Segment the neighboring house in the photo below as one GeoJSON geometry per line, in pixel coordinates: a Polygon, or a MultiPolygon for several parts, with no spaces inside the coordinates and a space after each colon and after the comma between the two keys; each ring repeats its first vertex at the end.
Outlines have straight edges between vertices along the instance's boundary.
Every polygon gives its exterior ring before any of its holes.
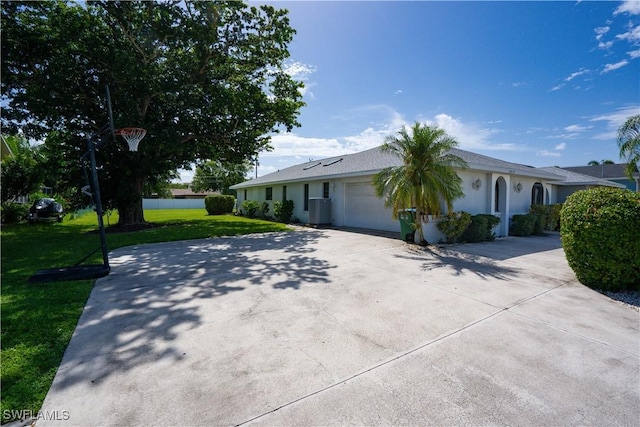
{"type": "Polygon", "coordinates": [[[627,188],[633,191],[640,192],[640,173],[636,171],[633,175],[634,179],[630,179],[626,174],[625,169],[627,164],[623,163],[619,164],[608,164],[589,166],[563,167],[562,169],[598,178],[602,178],[614,182],[624,185],[627,188]]]}
{"type": "MultiPolygon", "coordinates": [[[[377,197],[372,182],[372,177],[384,167],[401,165],[401,159],[381,151],[379,147],[358,153],[307,162],[232,186],[237,191],[238,207],[245,200],[266,201],[273,210],[273,201],[289,199],[294,201],[294,217],[303,223],[316,224],[329,223],[333,225],[391,231],[400,231],[399,221],[392,219],[391,209],[385,207],[382,199],[377,197]]],[[[466,151],[456,149],[452,152],[464,159],[470,168],[457,170],[462,182],[465,197],[454,202],[454,211],[463,210],[473,214],[483,213],[496,215],[502,219],[495,231],[498,236],[508,236],[510,218],[515,214],[526,213],[532,204],[555,204],[563,194],[560,190],[567,177],[545,170],[508,162],[466,151]]]]}
{"type": "Polygon", "coordinates": [[[624,184],[609,180],[571,171],[569,168],[549,167],[542,168],[536,168],[565,178],[561,181],[556,181],[553,185],[557,187],[556,194],[556,203],[564,203],[567,197],[577,191],[601,186],[605,187],[626,188],[624,184]]]}

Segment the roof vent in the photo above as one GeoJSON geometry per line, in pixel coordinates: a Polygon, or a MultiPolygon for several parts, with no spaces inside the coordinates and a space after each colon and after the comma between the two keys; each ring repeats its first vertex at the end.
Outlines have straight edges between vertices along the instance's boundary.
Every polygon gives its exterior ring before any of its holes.
{"type": "Polygon", "coordinates": [[[308,166],[302,169],[304,170],[308,170],[313,168],[317,166],[322,164],[323,163],[319,162],[318,163],[308,166]]]}
{"type": "Polygon", "coordinates": [[[326,167],[334,164],[337,163],[341,162],[344,159],[342,158],[339,159],[323,165],[323,167],[326,167]]]}

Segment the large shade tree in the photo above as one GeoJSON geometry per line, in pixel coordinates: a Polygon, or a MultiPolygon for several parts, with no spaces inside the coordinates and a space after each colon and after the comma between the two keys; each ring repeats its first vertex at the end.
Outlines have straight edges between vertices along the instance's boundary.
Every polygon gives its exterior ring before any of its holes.
{"type": "Polygon", "coordinates": [[[457,174],[455,168],[467,168],[466,162],[452,151],[459,143],[441,128],[421,124],[417,121],[409,131],[405,126],[395,134],[388,136],[381,149],[396,156],[402,160],[402,166],[387,167],[374,176],[374,185],[378,196],[384,198],[385,205],[392,208],[393,215],[396,219],[400,210],[414,207],[418,213],[415,224],[419,234],[419,241],[424,241],[421,215],[439,215],[445,206],[451,212],[455,200],[464,196],[461,179],[457,174]]]}
{"type": "Polygon", "coordinates": [[[634,179],[632,174],[640,169],[640,115],[635,115],[628,118],[618,131],[618,144],[620,152],[620,157],[625,159],[627,163],[626,172],[630,179],[634,179]]]}
{"type": "MultiPolygon", "coordinates": [[[[145,183],[199,160],[212,159],[227,163],[241,163],[269,147],[269,134],[298,126],[297,117],[302,106],[301,83],[286,73],[288,46],[296,32],[290,26],[286,11],[265,5],[253,7],[241,2],[183,1],[123,2],[117,1],[90,1],[80,4],[73,2],[3,2],[1,27],[2,49],[2,99],[8,103],[3,109],[2,126],[10,131],[20,127],[27,137],[42,139],[55,130],[57,143],[84,149],[87,137],[107,123],[105,104],[105,85],[110,87],[116,128],[141,127],[148,131],[137,152],[128,152],[124,140],[113,141],[104,136],[106,142],[97,151],[103,203],[118,209],[120,225],[143,224],[142,195],[145,183]]],[[[66,149],[68,154],[79,150],[66,149]]]]}

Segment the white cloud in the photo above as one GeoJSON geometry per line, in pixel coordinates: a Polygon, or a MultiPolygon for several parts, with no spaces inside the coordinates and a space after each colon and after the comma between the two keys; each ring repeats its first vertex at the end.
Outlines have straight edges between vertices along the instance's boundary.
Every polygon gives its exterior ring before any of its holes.
{"type": "Polygon", "coordinates": [[[565,85],[565,83],[562,83],[550,89],[552,91],[556,91],[562,89],[565,85]]]}
{"type": "Polygon", "coordinates": [[[627,65],[629,63],[627,60],[623,60],[613,64],[606,64],[601,72],[601,74],[607,73],[611,71],[615,70],[627,65]]]}
{"type": "Polygon", "coordinates": [[[602,27],[598,27],[594,29],[594,31],[596,34],[596,39],[599,40],[610,30],[610,27],[609,26],[606,26],[602,27]]]}
{"type": "Polygon", "coordinates": [[[304,158],[309,157],[317,158],[326,157],[330,157],[346,153],[345,147],[335,138],[322,138],[306,137],[300,136],[294,133],[282,133],[271,136],[271,144],[274,148],[273,151],[260,153],[260,157],[300,156],[304,158]]]}
{"type": "Polygon", "coordinates": [[[315,66],[302,63],[298,61],[290,61],[284,65],[283,71],[287,74],[296,79],[302,80],[306,80],[310,74],[314,73],[317,70],[315,66]]]}
{"type": "Polygon", "coordinates": [[[394,95],[398,95],[403,93],[404,92],[400,89],[399,89],[395,91],[394,94],[394,95]]]}
{"type": "Polygon", "coordinates": [[[564,128],[565,131],[574,133],[581,132],[585,131],[593,127],[591,126],[585,126],[575,125],[571,125],[564,128]]]}
{"type": "Polygon", "coordinates": [[[606,122],[606,131],[595,135],[593,138],[603,140],[615,140],[617,137],[617,131],[627,118],[631,116],[640,114],[640,105],[634,105],[636,106],[631,106],[620,108],[610,113],[594,117],[589,120],[592,122],[597,122],[602,121],[606,122]]]}
{"type": "Polygon", "coordinates": [[[582,75],[589,73],[590,71],[589,69],[581,68],[580,70],[573,73],[568,76],[565,80],[566,82],[570,81],[579,76],[582,75]]]}
{"type": "Polygon", "coordinates": [[[284,64],[283,71],[294,79],[300,81],[304,83],[304,87],[299,90],[302,96],[308,96],[313,99],[315,99],[314,93],[309,90],[317,84],[313,83],[308,83],[309,76],[317,70],[315,66],[307,64],[297,61],[290,61],[284,64]]]}
{"type": "Polygon", "coordinates": [[[627,52],[631,59],[635,59],[640,57],[640,49],[638,49],[636,50],[627,52]]]}
{"type": "Polygon", "coordinates": [[[547,157],[561,157],[561,153],[557,152],[558,151],[540,150],[542,151],[538,151],[537,154],[538,156],[547,157]]]}
{"type": "Polygon", "coordinates": [[[636,42],[640,41],[640,25],[637,26],[632,28],[628,31],[624,33],[616,35],[616,38],[622,40],[627,40],[632,43],[636,43],[636,42]]]}
{"type": "Polygon", "coordinates": [[[563,142],[555,146],[554,150],[558,151],[565,150],[566,148],[566,143],[563,142]]]}
{"type": "Polygon", "coordinates": [[[519,145],[506,143],[498,144],[490,142],[490,137],[500,132],[499,130],[490,128],[484,128],[472,123],[464,123],[459,119],[446,114],[437,114],[433,120],[427,120],[426,123],[430,125],[436,125],[444,130],[451,136],[455,137],[460,142],[460,148],[470,150],[507,150],[514,151],[522,149],[519,145]]]}
{"type": "Polygon", "coordinates": [[[636,15],[640,14],[640,1],[636,0],[625,0],[616,8],[614,12],[614,16],[623,13],[627,13],[631,15],[636,15]]]}
{"type": "Polygon", "coordinates": [[[523,82],[515,82],[510,85],[515,88],[525,86],[527,86],[527,83],[523,82]]]}

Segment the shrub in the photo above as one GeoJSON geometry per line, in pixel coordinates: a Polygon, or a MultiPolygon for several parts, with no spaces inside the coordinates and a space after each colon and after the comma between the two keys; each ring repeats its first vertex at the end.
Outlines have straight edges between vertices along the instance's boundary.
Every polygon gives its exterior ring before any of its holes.
{"type": "Polygon", "coordinates": [[[540,214],[529,214],[534,216],[535,220],[534,225],[534,229],[533,234],[538,235],[543,235],[545,231],[546,225],[546,215],[540,214]]]}
{"type": "Polygon", "coordinates": [[[6,202],[2,203],[0,212],[1,222],[5,224],[17,223],[25,219],[27,215],[30,205],[26,204],[22,204],[13,202],[6,202]]]}
{"type": "Polygon", "coordinates": [[[444,219],[437,223],[437,228],[445,234],[447,243],[454,243],[465,231],[471,222],[471,214],[463,211],[458,212],[451,212],[444,216],[444,219]]]}
{"type": "Polygon", "coordinates": [[[477,216],[487,219],[486,234],[484,240],[491,241],[495,240],[495,234],[493,230],[500,222],[500,218],[494,215],[490,214],[478,214],[477,216]]]}
{"type": "Polygon", "coordinates": [[[284,201],[275,201],[273,210],[276,220],[280,222],[287,223],[290,221],[293,214],[294,208],[294,202],[291,200],[286,200],[284,201]]]}
{"type": "Polygon", "coordinates": [[[209,215],[220,215],[230,213],[232,212],[235,204],[235,197],[228,195],[210,195],[205,197],[204,201],[206,210],[209,215]]]}
{"type": "MultiPolygon", "coordinates": [[[[533,214],[542,215],[544,218],[544,230],[551,231],[559,230],[559,226],[560,212],[562,204],[555,204],[553,205],[532,205],[530,208],[530,213],[533,214]]],[[[535,234],[541,234],[540,232],[535,234]]]]}
{"type": "Polygon", "coordinates": [[[471,221],[469,225],[462,235],[462,240],[470,243],[481,242],[486,240],[488,224],[488,221],[486,217],[479,215],[475,215],[471,217],[471,221]]]}
{"type": "Polygon", "coordinates": [[[242,202],[242,207],[249,218],[255,218],[258,211],[260,207],[259,203],[257,201],[247,200],[242,202]]]}
{"type": "Polygon", "coordinates": [[[270,207],[268,202],[264,201],[261,205],[261,209],[260,209],[262,216],[266,218],[269,211],[270,207]]]}
{"type": "Polygon", "coordinates": [[[511,227],[510,234],[517,236],[523,237],[530,236],[535,230],[536,216],[531,214],[523,214],[521,215],[513,215],[511,223],[511,227]]]}
{"type": "Polygon", "coordinates": [[[580,191],[568,197],[561,210],[561,237],[567,260],[580,282],[592,288],[615,291],[633,290],[640,288],[640,194],[627,190],[608,188],[594,188],[580,191]]]}

